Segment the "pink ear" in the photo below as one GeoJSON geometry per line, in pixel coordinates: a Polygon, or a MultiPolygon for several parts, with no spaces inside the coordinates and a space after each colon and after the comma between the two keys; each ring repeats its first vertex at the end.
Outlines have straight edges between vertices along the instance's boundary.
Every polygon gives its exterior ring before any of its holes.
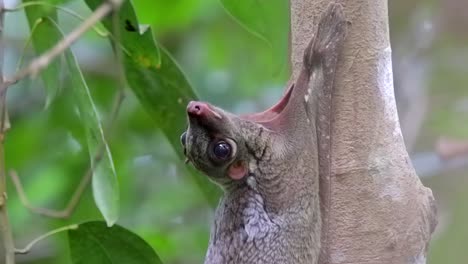
{"type": "Polygon", "coordinates": [[[238,161],[234,163],[228,168],[228,175],[231,179],[235,180],[239,180],[246,176],[248,172],[247,166],[245,162],[241,161],[238,161]]]}
{"type": "Polygon", "coordinates": [[[262,124],[275,123],[275,119],[278,119],[278,116],[281,114],[288,104],[290,98],[293,90],[294,88],[294,83],[293,82],[288,88],[285,93],[279,101],[274,105],[268,109],[262,112],[242,115],[240,116],[241,118],[262,124]]]}

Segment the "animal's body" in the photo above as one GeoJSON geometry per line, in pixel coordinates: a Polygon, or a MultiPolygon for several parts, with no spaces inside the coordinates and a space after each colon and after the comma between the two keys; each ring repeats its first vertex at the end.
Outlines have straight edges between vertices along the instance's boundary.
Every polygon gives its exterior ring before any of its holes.
{"type": "Polygon", "coordinates": [[[336,66],[338,49],[344,37],[346,24],[341,5],[331,4],[319,22],[316,33],[304,53],[304,64],[300,74],[277,104],[265,112],[250,115],[238,116],[204,102],[191,102],[187,108],[189,123],[188,129],[181,138],[187,158],[194,166],[223,188],[224,195],[217,208],[205,264],[310,264],[317,263],[320,249],[321,219],[320,215],[318,166],[317,125],[321,118],[318,114],[318,100],[324,89],[330,89],[336,66]]]}

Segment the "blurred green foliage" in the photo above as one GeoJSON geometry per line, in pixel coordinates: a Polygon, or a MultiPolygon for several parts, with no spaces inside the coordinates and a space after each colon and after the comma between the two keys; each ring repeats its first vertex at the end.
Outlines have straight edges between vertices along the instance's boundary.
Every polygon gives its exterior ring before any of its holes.
{"type": "MultiPolygon", "coordinates": [[[[280,96],[287,79],[289,12],[286,0],[276,0],[266,6],[259,1],[202,0],[133,0],[137,20],[152,27],[142,37],[139,50],[161,69],[150,72],[151,76],[137,65],[126,65],[125,70],[130,88],[123,87],[118,76],[120,71],[110,42],[91,31],[72,47],[101,120],[105,124],[111,120],[113,101],[120,89],[125,88],[125,99],[111,130],[106,135],[119,183],[120,199],[120,217],[117,223],[137,233],[151,245],[165,263],[202,263],[208,241],[209,229],[213,214],[212,205],[218,198],[217,188],[205,190],[199,186],[215,187],[202,178],[194,183],[194,171],[182,162],[177,140],[185,124],[180,117],[187,101],[197,97],[238,113],[243,113],[264,108],[280,96]],[[176,117],[166,115],[156,116],[165,104],[178,113],[176,117]],[[169,104],[167,94],[174,96],[183,95],[183,101],[169,104]],[[162,89],[157,93],[150,93],[152,89],[162,89]],[[169,61],[170,73],[164,64],[169,61]],[[182,86],[185,91],[176,90],[182,86]]],[[[90,165],[90,159],[86,128],[82,122],[73,80],[64,69],[64,58],[59,58],[50,73],[44,72],[41,78],[23,80],[10,90],[8,96],[9,111],[12,127],[6,137],[6,161],[8,168],[17,170],[30,200],[36,206],[59,209],[63,208],[90,165]]],[[[463,137],[468,136],[468,122],[459,122],[466,116],[456,108],[448,107],[457,98],[468,97],[466,86],[467,67],[451,67],[451,63],[436,63],[431,71],[430,90],[431,112],[417,148],[423,150],[431,149],[435,135],[445,134],[463,137]]],[[[450,227],[437,236],[430,251],[429,263],[464,263],[468,257],[462,245],[467,243],[465,219],[468,214],[463,202],[468,192],[465,177],[452,177],[450,181],[432,180],[427,182],[434,190],[436,199],[442,198],[454,212],[446,223],[450,227]],[[459,189],[451,195],[443,195],[451,192],[455,185],[459,189]],[[450,258],[446,258],[446,252],[450,252],[450,258]]],[[[20,247],[39,235],[57,227],[103,218],[95,205],[91,188],[87,189],[71,219],[64,220],[47,218],[30,213],[20,202],[13,185],[9,182],[9,211],[17,246],[20,247]]],[[[6,72],[12,75],[30,34],[28,25],[34,25],[33,13],[28,15],[29,21],[21,11],[8,14],[5,22],[7,45],[6,72]]],[[[61,233],[38,244],[29,255],[19,257],[20,263],[71,263],[66,233],[61,233]]],[[[400,1],[389,1],[392,43],[397,45],[407,30],[410,14],[421,5],[432,11],[439,7],[432,1],[400,1]]],[[[453,54],[451,47],[457,39],[441,33],[438,37],[437,45],[430,50],[431,58],[440,62],[453,54]]],[[[91,12],[84,1],[68,0],[46,1],[72,10],[86,18],[91,12]]],[[[37,28],[33,40],[34,51],[41,52],[45,50],[38,42],[53,43],[57,38],[46,29],[37,28]]],[[[64,32],[68,32],[82,21],[58,9],[58,23],[64,32]]],[[[25,53],[25,64],[36,55],[29,47],[25,53]]],[[[34,5],[31,10],[38,11],[34,5]]]]}
{"type": "MultiPolygon", "coordinates": [[[[61,39],[61,37],[54,25],[48,21],[42,21],[41,18],[46,17],[56,21],[58,17],[56,10],[48,6],[30,6],[25,8],[25,13],[27,17],[31,32],[30,38],[37,54],[41,54],[47,50],[61,39]],[[46,38],[42,36],[49,36],[46,38]]],[[[43,70],[40,74],[44,83],[44,86],[47,90],[47,97],[45,101],[46,108],[55,97],[60,87],[60,74],[58,74],[61,68],[61,60],[55,60],[49,64],[47,68],[43,70]]],[[[29,3],[34,2],[31,0],[27,0],[22,3],[29,3]]]]}
{"type": "MultiPolygon", "coordinates": [[[[262,96],[261,91],[273,87],[279,97],[287,75],[283,69],[287,56],[287,24],[281,24],[288,19],[277,20],[266,17],[277,37],[254,35],[227,13],[221,3],[214,1],[180,1],[169,4],[165,1],[134,1],[140,23],[151,23],[155,36],[154,43],[148,29],[140,38],[128,30],[120,33],[125,59],[125,71],[129,86],[119,114],[110,132],[106,135],[120,184],[120,218],[118,222],[140,235],[154,247],[165,263],[200,263],[204,257],[214,205],[219,195],[218,188],[203,178],[204,184],[211,188],[206,192],[188,176],[195,172],[183,164],[178,139],[185,126],[184,110],[187,102],[196,99],[194,89],[204,99],[232,109],[241,108],[246,111],[264,107],[275,99],[262,96]],[[254,98],[248,107],[234,104],[233,97],[254,98]],[[154,65],[145,72],[147,65],[154,65]]],[[[87,126],[83,126],[82,116],[92,112],[93,105],[87,105],[75,91],[84,87],[77,80],[78,72],[65,72],[62,57],[55,62],[63,67],[50,69],[55,75],[42,75],[45,85],[39,79],[25,80],[9,91],[9,100],[12,128],[9,132],[6,147],[8,168],[17,170],[24,185],[26,194],[34,205],[56,209],[64,207],[81,178],[85,173],[96,150],[97,142],[89,144],[87,126]],[[52,90],[48,89],[49,81],[55,85],[52,90]],[[47,99],[49,103],[47,108],[42,108],[47,99]],[[51,81],[51,76],[60,80],[51,81]]],[[[112,47],[107,40],[90,31],[72,49],[81,66],[86,84],[103,124],[107,124],[112,114],[113,99],[122,87],[112,47]]],[[[72,217],[66,220],[58,220],[32,214],[20,204],[13,186],[9,185],[12,194],[9,203],[10,216],[13,221],[16,241],[20,245],[49,230],[66,225],[101,218],[88,188],[72,217]]],[[[38,244],[29,255],[18,260],[27,263],[70,263],[65,234],[59,234],[38,244]]],[[[22,19],[20,12],[8,14],[6,25],[15,32],[23,32],[23,42],[30,36],[25,25],[10,22],[22,19]]],[[[58,38],[48,24],[40,23],[41,27],[33,30],[49,31],[33,37],[33,46],[47,38],[49,46],[58,38]]],[[[81,22],[58,9],[58,19],[51,17],[66,32],[81,22]]],[[[77,1],[67,1],[62,6],[85,17],[92,11],[77,1]]],[[[123,8],[122,18],[127,20],[138,31],[138,21],[125,15],[129,7],[128,1],[123,8]]],[[[31,5],[30,26],[34,25],[37,16],[45,15],[31,5]]],[[[287,19],[287,10],[272,9],[271,16],[282,12],[287,19]]],[[[27,49],[25,64],[36,55],[27,49]]],[[[89,1],[94,8],[100,1],[89,1]]],[[[111,30],[113,24],[109,21],[105,26],[111,30]]],[[[13,49],[13,53],[19,54],[23,51],[13,49]]],[[[100,140],[96,133],[92,138],[100,140]]],[[[42,53],[46,48],[36,50],[42,53]]],[[[247,8],[246,13],[254,11],[247,8]]]]}

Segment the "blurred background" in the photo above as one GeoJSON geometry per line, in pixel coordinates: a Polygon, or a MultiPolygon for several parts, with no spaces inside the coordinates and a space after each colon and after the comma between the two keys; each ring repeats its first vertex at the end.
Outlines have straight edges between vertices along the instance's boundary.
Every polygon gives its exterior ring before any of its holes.
{"type": "MultiPolygon", "coordinates": [[[[393,0],[388,2],[393,56],[395,91],[403,134],[414,165],[424,184],[433,190],[439,209],[439,224],[432,240],[428,260],[429,264],[468,263],[468,224],[468,152],[466,147],[468,138],[468,0],[413,1],[393,0]]],[[[288,77],[286,64],[287,50],[282,46],[274,45],[247,30],[232,17],[218,0],[137,1],[133,1],[140,23],[152,25],[157,42],[169,50],[185,73],[200,98],[237,113],[242,113],[264,109],[280,97],[288,77]]],[[[121,196],[121,217],[118,223],[139,234],[154,247],[165,263],[202,263],[207,245],[210,225],[213,215],[212,209],[200,190],[187,174],[187,168],[175,153],[183,149],[173,149],[151,118],[142,108],[129,89],[119,115],[108,138],[120,183],[121,196]]],[[[9,91],[8,98],[11,127],[6,140],[6,163],[8,169],[15,169],[22,180],[26,194],[34,205],[56,209],[62,209],[88,168],[89,158],[86,147],[80,144],[83,132],[73,105],[73,98],[64,76],[60,91],[49,107],[45,107],[46,94],[40,79],[22,81],[9,91]]],[[[103,121],[108,120],[117,88],[116,76],[117,71],[109,42],[91,31],[73,46],[103,121]]],[[[73,223],[102,218],[95,206],[90,187],[84,194],[74,214],[68,220],[56,220],[31,213],[21,203],[13,185],[8,179],[9,212],[17,247],[22,247],[36,237],[52,229],[73,223]]],[[[23,48],[29,36],[29,30],[24,12],[7,13],[5,25],[5,66],[6,76],[14,75],[21,55],[26,62],[34,57],[29,49],[23,55],[23,48]]],[[[18,263],[70,263],[66,233],[61,233],[41,242],[27,255],[19,256],[18,263]]],[[[288,19],[288,9],[274,10],[282,19],[265,22],[272,28],[278,28],[278,36],[287,41],[287,25],[277,23],[288,19]]],[[[66,33],[81,22],[67,13],[59,12],[60,25],[66,33]]],[[[82,1],[69,1],[61,5],[87,17],[91,12],[82,1]]],[[[12,8],[19,3],[14,0],[8,0],[5,5],[12,8]]]]}

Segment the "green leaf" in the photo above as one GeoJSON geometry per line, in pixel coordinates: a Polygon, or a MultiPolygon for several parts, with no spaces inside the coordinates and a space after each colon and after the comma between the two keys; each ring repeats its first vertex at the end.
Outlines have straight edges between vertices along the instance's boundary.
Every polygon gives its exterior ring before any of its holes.
{"type": "Polygon", "coordinates": [[[211,2],[204,0],[179,0],[175,1],[159,0],[140,0],[132,2],[137,13],[140,23],[153,25],[157,28],[157,32],[174,30],[179,29],[182,27],[189,26],[197,17],[202,15],[201,12],[203,5],[210,4],[211,2]]]}
{"type": "MultiPolygon", "coordinates": [[[[124,1],[119,11],[119,18],[118,25],[120,30],[119,34],[121,43],[120,44],[125,50],[126,55],[132,54],[130,55],[144,67],[153,68],[159,67],[160,62],[159,53],[159,49],[157,45],[155,45],[152,35],[150,34],[141,35],[138,21],[130,1],[124,1]]],[[[102,22],[105,27],[108,31],[113,32],[113,21],[111,15],[107,19],[103,19],[102,22]]],[[[85,1],[92,10],[96,8],[103,2],[100,0],[86,0],[85,1]]]]}
{"type": "MultiPolygon", "coordinates": [[[[156,125],[161,129],[180,157],[184,159],[179,137],[186,128],[186,106],[191,99],[196,101],[197,97],[190,84],[178,65],[165,49],[161,48],[155,43],[151,29],[147,29],[144,33],[140,33],[137,19],[130,1],[125,1],[120,10],[118,28],[120,37],[120,45],[125,49],[123,62],[126,76],[129,85],[145,109],[155,121],[156,125]]],[[[217,203],[219,191],[217,187],[208,181],[207,178],[191,170],[194,180],[204,193],[207,198],[214,207],[217,203]]],[[[112,18],[108,18],[102,22],[109,32],[114,32],[112,18]]],[[[92,10],[99,5],[100,1],[96,0],[85,0],[92,10]]]]}
{"type": "MultiPolygon", "coordinates": [[[[49,23],[44,22],[46,17],[47,18],[57,21],[57,11],[49,6],[34,5],[25,8],[25,11],[29,25],[31,29],[35,27],[34,32],[31,32],[32,36],[32,42],[36,55],[40,55],[54,46],[57,42],[61,40],[61,34],[58,33],[54,26],[49,23]]],[[[40,72],[40,76],[44,83],[47,93],[46,102],[45,106],[47,108],[56,96],[60,89],[60,76],[62,66],[60,59],[56,59],[40,72]]],[[[23,0],[24,3],[31,2],[35,0],[23,0]]]]}
{"type": "MultiPolygon", "coordinates": [[[[68,68],[73,91],[81,120],[84,127],[90,157],[93,170],[92,185],[94,199],[97,206],[109,226],[111,226],[117,221],[119,213],[119,205],[120,195],[118,182],[111,153],[104,134],[101,121],[90,91],[85,80],[75,56],[71,50],[67,49],[64,54],[68,68]],[[96,156],[101,160],[97,162],[96,156]]],[[[63,37],[62,33],[55,22],[47,18],[43,21],[56,31],[54,33],[63,37]]]]}
{"type": "Polygon", "coordinates": [[[76,229],[68,231],[69,239],[69,245],[73,264],[121,264],[161,264],[162,262],[156,253],[147,242],[137,235],[126,229],[118,225],[108,228],[104,222],[96,221],[83,223],[76,229]]]}
{"type": "MultiPolygon", "coordinates": [[[[158,67],[148,67],[143,64],[147,57],[143,53],[143,56],[138,55],[134,56],[126,56],[124,62],[125,69],[128,81],[134,92],[147,111],[148,111],[159,127],[165,132],[172,144],[176,149],[180,149],[180,134],[185,130],[186,122],[185,108],[190,100],[195,100],[196,97],[189,83],[167,51],[161,48],[161,65],[158,67]]],[[[141,36],[151,36],[151,32],[148,31],[141,36]]]]}
{"type": "Polygon", "coordinates": [[[62,5],[72,1],[73,0],[48,0],[46,1],[50,4],[58,5],[62,5]]]}
{"type": "Polygon", "coordinates": [[[288,35],[290,22],[289,19],[289,0],[247,0],[243,1],[233,0],[221,0],[221,1],[227,12],[249,31],[269,43],[272,50],[272,56],[275,60],[280,62],[280,68],[287,61],[288,51],[288,35]]]}
{"type": "Polygon", "coordinates": [[[87,141],[92,164],[94,169],[92,181],[93,192],[95,203],[105,219],[108,225],[111,226],[117,221],[119,213],[119,187],[117,178],[111,153],[106,140],[100,119],[89,89],[84,78],[74,55],[69,49],[65,54],[67,64],[69,68],[71,81],[76,98],[81,119],[85,127],[87,141]],[[102,159],[98,164],[94,158],[97,154],[99,156],[102,151],[102,159]]]}

